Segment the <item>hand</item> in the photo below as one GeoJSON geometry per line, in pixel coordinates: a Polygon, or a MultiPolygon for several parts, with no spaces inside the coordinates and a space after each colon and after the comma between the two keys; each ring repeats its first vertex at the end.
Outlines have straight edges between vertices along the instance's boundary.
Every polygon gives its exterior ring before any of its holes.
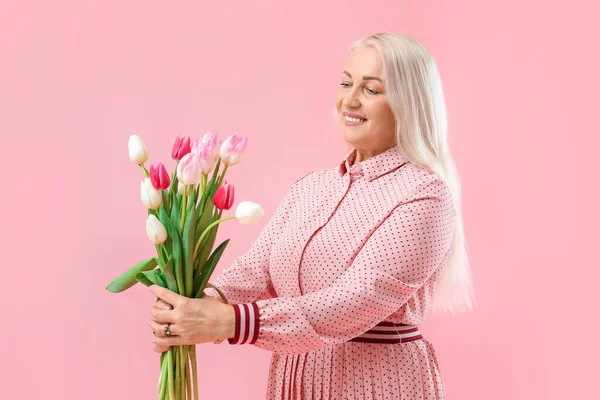
{"type": "Polygon", "coordinates": [[[154,350],[158,352],[167,351],[171,346],[197,344],[209,342],[219,342],[234,335],[235,318],[232,306],[223,303],[218,299],[208,296],[198,299],[187,298],[169,290],[153,284],[150,289],[160,300],[151,309],[152,319],[148,321],[155,334],[154,345],[154,350]],[[171,335],[165,336],[165,327],[170,324],[171,335]]]}
{"type": "MultiPolygon", "coordinates": [[[[153,307],[155,307],[161,310],[169,310],[173,309],[173,306],[169,304],[162,300],[158,300],[153,307]]],[[[170,346],[159,346],[158,344],[154,343],[154,348],[153,346],[154,351],[161,353],[165,352],[169,350],[170,346]]]]}
{"type": "MultiPolygon", "coordinates": [[[[223,339],[218,339],[212,342],[212,343],[216,344],[219,344],[225,340],[225,338],[221,338],[223,339]]],[[[220,298],[215,298],[222,303],[223,303],[222,299],[219,297],[220,298]]]]}
{"type": "MultiPolygon", "coordinates": [[[[154,307],[155,307],[161,310],[169,310],[173,309],[173,305],[169,304],[162,300],[158,300],[155,304],[154,307]]],[[[162,353],[168,351],[171,347],[167,345],[163,347],[164,346],[159,346],[158,344],[154,343],[154,345],[153,350],[157,352],[162,353]]],[[[219,344],[225,340],[224,338],[222,339],[218,339],[212,342],[213,343],[215,344],[219,344]]],[[[222,301],[220,297],[216,299],[220,301],[222,302],[222,301]]]]}

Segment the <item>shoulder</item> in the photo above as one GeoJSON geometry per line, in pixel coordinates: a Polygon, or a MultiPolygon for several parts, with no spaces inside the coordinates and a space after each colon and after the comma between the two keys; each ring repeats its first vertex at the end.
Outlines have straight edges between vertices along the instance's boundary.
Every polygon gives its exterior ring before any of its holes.
{"type": "Polygon", "coordinates": [[[326,179],[330,171],[326,169],[309,169],[311,170],[306,170],[295,177],[294,184],[296,186],[304,186],[304,187],[313,185],[318,183],[326,179]]]}
{"type": "Polygon", "coordinates": [[[315,172],[315,170],[306,170],[297,175],[294,181],[294,184],[296,184],[307,177],[315,172]]]}
{"type": "Polygon", "coordinates": [[[411,163],[407,163],[406,168],[401,168],[396,184],[402,186],[402,191],[405,193],[397,206],[407,206],[410,208],[419,208],[426,204],[432,211],[450,214],[455,214],[455,207],[453,194],[447,182],[439,175],[422,166],[411,163]]]}
{"type": "Polygon", "coordinates": [[[439,197],[445,198],[452,195],[448,183],[438,174],[433,172],[422,166],[411,163],[407,163],[406,168],[402,168],[399,175],[399,178],[405,186],[405,188],[409,198],[414,198],[414,196],[439,197]]]}

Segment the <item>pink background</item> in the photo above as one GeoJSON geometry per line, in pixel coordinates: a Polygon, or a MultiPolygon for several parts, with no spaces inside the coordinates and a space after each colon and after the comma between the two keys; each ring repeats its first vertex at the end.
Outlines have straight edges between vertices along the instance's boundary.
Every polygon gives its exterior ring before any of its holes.
{"type": "MultiPolygon", "coordinates": [[[[219,131],[222,139],[237,131],[251,139],[245,161],[227,175],[236,186],[237,200],[259,201],[267,212],[264,220],[254,226],[224,224],[218,235],[233,239],[216,273],[249,247],[295,177],[307,169],[332,167],[346,152],[340,137],[331,124],[331,107],[349,42],[371,33],[389,30],[412,34],[424,42],[438,60],[447,99],[452,150],[463,180],[465,224],[478,298],[476,312],[456,317],[433,315],[421,329],[437,350],[449,399],[552,399],[596,397],[599,350],[595,292],[598,267],[599,191],[594,159],[598,154],[598,7],[591,2],[506,1],[261,1],[239,2],[77,1],[18,1],[0,3],[1,246],[3,273],[0,283],[2,302],[0,397],[7,399],[154,399],[159,357],[151,348],[152,333],[146,324],[154,297],[144,285],[118,295],[105,291],[106,284],[126,268],[155,251],[145,236],[144,211],[139,199],[140,170],[127,160],[127,136],[138,133],[149,146],[152,162],[164,161],[171,169],[170,149],[176,134],[198,136],[209,130],[219,131]]],[[[199,345],[201,391],[204,399],[264,399],[270,354],[253,346],[199,345]]]]}

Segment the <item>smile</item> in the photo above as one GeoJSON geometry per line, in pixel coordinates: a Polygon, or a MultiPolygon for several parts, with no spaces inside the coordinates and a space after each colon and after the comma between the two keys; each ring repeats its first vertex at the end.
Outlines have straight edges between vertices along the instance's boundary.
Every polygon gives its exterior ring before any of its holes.
{"type": "Polygon", "coordinates": [[[361,125],[367,121],[366,119],[354,118],[355,117],[344,116],[345,125],[348,126],[354,126],[361,125]]]}

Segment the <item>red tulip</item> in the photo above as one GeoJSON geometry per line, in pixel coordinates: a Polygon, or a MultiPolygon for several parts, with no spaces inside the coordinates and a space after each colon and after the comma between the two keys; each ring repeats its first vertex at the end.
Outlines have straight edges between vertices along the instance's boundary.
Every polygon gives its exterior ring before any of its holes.
{"type": "Polygon", "coordinates": [[[185,137],[181,138],[178,136],[174,144],[172,151],[172,158],[176,160],[181,160],[186,154],[190,153],[191,149],[191,142],[189,137],[185,137]]]}
{"type": "Polygon", "coordinates": [[[155,169],[154,164],[150,166],[149,172],[152,185],[156,190],[164,190],[170,187],[170,178],[163,164],[159,162],[155,169]]]}
{"type": "Polygon", "coordinates": [[[229,210],[232,206],[234,199],[234,186],[226,181],[224,180],[221,186],[217,190],[214,195],[213,203],[217,209],[222,210],[229,210]]]}

